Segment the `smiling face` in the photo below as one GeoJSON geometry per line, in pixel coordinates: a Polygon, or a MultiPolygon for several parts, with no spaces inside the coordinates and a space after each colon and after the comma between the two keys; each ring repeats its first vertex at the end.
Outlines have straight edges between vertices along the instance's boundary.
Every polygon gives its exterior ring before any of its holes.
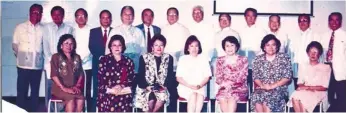
{"type": "Polygon", "coordinates": [[[82,10],[78,10],[80,11],[76,12],[75,20],[78,25],[86,25],[88,19],[82,10]]]}
{"type": "Polygon", "coordinates": [[[248,26],[254,25],[256,21],[256,17],[254,12],[252,11],[247,11],[245,15],[245,19],[248,26]]]}
{"type": "Polygon", "coordinates": [[[164,51],[164,43],[162,41],[158,40],[156,40],[153,44],[152,49],[153,53],[157,55],[162,55],[164,51]]]}
{"type": "Polygon", "coordinates": [[[122,19],[123,24],[127,25],[131,25],[132,24],[134,19],[134,15],[130,9],[129,8],[125,8],[127,9],[124,9],[121,16],[121,21],[122,19]]]}
{"type": "Polygon", "coordinates": [[[271,40],[265,44],[264,49],[266,54],[271,55],[277,54],[276,53],[277,49],[277,45],[274,39],[271,40]]]}
{"type": "Polygon", "coordinates": [[[105,12],[102,12],[101,16],[100,14],[100,23],[102,27],[106,28],[110,26],[112,21],[112,20],[109,13],[105,12]]]}
{"type": "Polygon", "coordinates": [[[170,9],[167,14],[167,19],[169,24],[171,25],[177,22],[179,18],[178,14],[177,14],[176,10],[172,9],[170,9]]]}
{"type": "Polygon", "coordinates": [[[41,10],[37,7],[34,7],[30,10],[29,15],[29,19],[32,24],[35,24],[41,21],[42,17],[42,12],[39,11],[41,10]]]}
{"type": "Polygon", "coordinates": [[[228,41],[226,41],[225,44],[225,52],[228,56],[232,56],[236,53],[237,49],[237,48],[235,44],[231,43],[228,41]]]}
{"type": "Polygon", "coordinates": [[[329,20],[329,28],[333,30],[334,31],[340,28],[341,26],[341,18],[338,16],[334,14],[333,16],[332,14],[329,20]]]}
{"type": "Polygon", "coordinates": [[[111,44],[111,49],[110,47],[112,54],[120,55],[122,52],[122,47],[123,49],[122,45],[123,46],[119,40],[114,40],[111,44]]]}
{"type": "Polygon", "coordinates": [[[144,24],[148,25],[148,26],[152,24],[154,17],[151,11],[149,10],[147,10],[143,12],[142,19],[144,20],[142,20],[144,24]]]}
{"type": "Polygon", "coordinates": [[[73,39],[69,38],[67,39],[62,43],[61,47],[63,52],[66,53],[71,53],[73,50],[75,45],[72,40],[73,39]]]}
{"type": "Polygon", "coordinates": [[[200,46],[197,41],[193,41],[189,46],[188,48],[189,54],[193,56],[197,56],[198,55],[199,47],[200,46]]]}
{"type": "Polygon", "coordinates": [[[51,17],[53,21],[56,25],[61,25],[63,22],[64,15],[63,12],[62,12],[59,10],[54,10],[51,15],[51,17]]]}
{"type": "Polygon", "coordinates": [[[315,62],[319,60],[319,52],[317,48],[315,47],[313,47],[309,49],[308,54],[310,62],[315,62]]]}
{"type": "Polygon", "coordinates": [[[219,21],[219,25],[221,29],[223,29],[230,26],[231,22],[229,18],[225,15],[221,15],[219,21]]]}
{"type": "Polygon", "coordinates": [[[308,18],[310,17],[302,16],[300,18],[299,16],[298,23],[299,27],[301,31],[306,31],[310,26],[310,22],[308,18]]]}
{"type": "Polygon", "coordinates": [[[203,19],[203,15],[204,17],[203,11],[199,8],[194,8],[192,14],[194,21],[198,23],[202,21],[203,19]]]}
{"type": "Polygon", "coordinates": [[[271,18],[270,16],[269,23],[269,27],[272,32],[275,32],[279,29],[280,25],[279,17],[277,16],[272,16],[271,18]]]}

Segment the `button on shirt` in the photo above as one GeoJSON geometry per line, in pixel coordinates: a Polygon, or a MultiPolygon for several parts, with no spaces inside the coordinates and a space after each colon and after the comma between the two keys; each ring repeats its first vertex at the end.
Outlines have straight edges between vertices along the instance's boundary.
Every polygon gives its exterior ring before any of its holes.
{"type": "Polygon", "coordinates": [[[43,48],[45,61],[44,66],[47,74],[47,78],[50,79],[50,61],[53,54],[57,53],[57,45],[60,37],[65,34],[73,34],[73,27],[70,26],[64,23],[61,24],[59,28],[55,23],[51,22],[52,23],[49,23],[44,26],[43,39],[43,48]]]}
{"type": "MultiPolygon", "coordinates": [[[[346,32],[340,28],[338,30],[334,31],[334,43],[333,50],[332,55],[333,53],[332,65],[335,78],[337,81],[346,80],[346,71],[345,67],[346,61],[346,32]]],[[[324,49],[324,53],[323,55],[325,60],[326,55],[329,45],[330,38],[333,31],[331,30],[330,30],[322,35],[320,43],[321,43],[324,49]]]]}
{"type": "Polygon", "coordinates": [[[204,22],[205,21],[202,21],[198,23],[194,22],[190,24],[188,28],[189,30],[191,35],[195,35],[201,43],[202,51],[201,55],[202,55],[210,61],[212,58],[215,51],[214,49],[215,45],[214,46],[215,39],[213,37],[215,33],[213,29],[212,30],[212,25],[209,24],[204,22]]]}
{"type": "MultiPolygon", "coordinates": [[[[112,36],[118,34],[124,37],[126,46],[126,51],[125,49],[124,55],[127,56],[132,59],[135,65],[135,71],[137,74],[139,65],[139,56],[146,52],[145,42],[143,32],[138,28],[134,26],[130,25],[121,25],[116,27],[111,31],[109,36],[112,36]]],[[[110,53],[109,49],[107,46],[106,49],[105,53],[108,54],[110,53]]],[[[109,38],[107,42],[108,43],[110,39],[110,38],[109,38]]]]}
{"type": "Polygon", "coordinates": [[[42,27],[43,27],[39,22],[35,25],[34,25],[29,21],[27,21],[18,25],[17,25],[14,31],[12,45],[13,43],[13,49],[16,55],[17,66],[21,68],[28,69],[42,69],[43,67],[43,51],[42,46],[43,48],[42,41],[42,27]]]}
{"type": "Polygon", "coordinates": [[[240,55],[248,57],[249,65],[249,69],[252,69],[252,61],[255,57],[255,56],[263,53],[260,47],[261,46],[261,42],[265,35],[267,34],[265,30],[262,28],[256,25],[252,25],[251,27],[245,26],[243,29],[239,30],[240,35],[241,39],[241,45],[240,52],[239,50],[240,55]]]}
{"type": "Polygon", "coordinates": [[[169,24],[165,25],[167,26],[162,27],[162,28],[161,32],[163,36],[164,35],[167,41],[166,47],[165,48],[165,52],[170,54],[171,55],[172,55],[174,62],[174,72],[176,69],[179,57],[183,55],[184,53],[184,47],[186,39],[189,37],[190,33],[188,29],[183,25],[179,23],[175,23],[171,25],[169,24]]]}
{"type": "Polygon", "coordinates": [[[89,41],[89,36],[91,27],[89,25],[85,25],[83,28],[79,28],[77,24],[75,27],[74,25],[74,36],[76,40],[77,45],[78,47],[76,49],[77,54],[79,54],[81,58],[82,62],[82,66],[84,70],[88,70],[92,68],[92,56],[88,47],[89,41]]]}

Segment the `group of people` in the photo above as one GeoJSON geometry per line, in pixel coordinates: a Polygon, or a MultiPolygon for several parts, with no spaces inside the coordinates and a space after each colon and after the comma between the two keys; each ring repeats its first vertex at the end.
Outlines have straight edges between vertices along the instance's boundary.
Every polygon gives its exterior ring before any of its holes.
{"type": "Polygon", "coordinates": [[[66,112],[81,112],[86,99],[88,104],[87,111],[112,112],[130,112],[134,108],[139,108],[147,112],[157,112],[167,105],[170,112],[176,111],[176,102],[179,97],[187,100],[187,112],[201,112],[207,93],[206,87],[213,75],[216,80],[213,84],[218,85],[216,99],[222,112],[236,112],[237,102],[250,101],[251,111],[262,112],[283,112],[286,105],[292,106],[296,112],[312,112],[316,105],[324,100],[328,100],[330,105],[328,111],[345,111],[346,93],[346,70],[342,68],[346,61],[346,38],[346,32],[341,29],[342,17],[341,13],[334,12],[329,15],[328,22],[330,30],[324,35],[318,35],[310,29],[310,16],[306,14],[299,15],[298,24],[301,32],[299,36],[290,39],[280,28],[280,15],[270,15],[269,24],[270,31],[266,32],[261,27],[256,25],[257,11],[252,8],[245,9],[244,16],[247,24],[243,31],[237,32],[231,28],[231,16],[227,14],[219,14],[219,21],[220,31],[213,33],[211,27],[203,21],[204,13],[203,7],[199,6],[192,7],[192,16],[195,22],[190,26],[186,27],[178,22],[179,12],[177,8],[171,7],[167,10],[167,25],[161,28],[153,25],[154,12],[148,8],[142,11],[142,24],[133,27],[134,9],[130,6],[124,6],[121,10],[121,18],[122,24],[116,27],[110,27],[112,20],[112,13],[107,10],[102,10],[99,15],[101,27],[92,28],[87,24],[88,14],[85,9],[80,8],[75,11],[76,26],[67,25],[63,22],[65,11],[61,6],[56,6],[51,9],[51,15],[53,22],[44,25],[40,23],[42,17],[43,7],[38,4],[33,4],[30,8],[28,21],[18,25],[15,29],[13,37],[13,48],[17,61],[18,78],[17,87],[17,106],[26,108],[26,98],[29,86],[31,90],[31,106],[26,110],[37,111],[39,85],[43,69],[47,77],[46,86],[46,100],[53,98],[63,100],[66,112]],[[296,82],[297,86],[296,90],[292,95],[288,95],[288,86],[291,81],[296,82]],[[91,95],[91,88],[93,88],[93,99],[91,95]]]}

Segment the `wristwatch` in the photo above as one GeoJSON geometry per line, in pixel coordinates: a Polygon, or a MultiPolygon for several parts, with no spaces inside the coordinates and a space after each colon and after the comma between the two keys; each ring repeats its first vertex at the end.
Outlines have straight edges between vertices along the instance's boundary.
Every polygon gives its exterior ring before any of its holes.
{"type": "Polygon", "coordinates": [[[202,87],[199,85],[197,85],[198,90],[200,88],[202,87]]]}

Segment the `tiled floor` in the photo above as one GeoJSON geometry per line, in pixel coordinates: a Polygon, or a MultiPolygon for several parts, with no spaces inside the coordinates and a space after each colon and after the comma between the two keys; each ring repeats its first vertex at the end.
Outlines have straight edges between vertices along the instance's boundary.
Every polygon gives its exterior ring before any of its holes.
{"type": "MultiPolygon", "coordinates": [[[[44,97],[40,97],[39,100],[39,105],[38,112],[46,112],[47,111],[45,105],[45,98],[44,97]]],[[[14,104],[16,103],[16,97],[2,97],[2,99],[11,103],[14,104]]]]}

